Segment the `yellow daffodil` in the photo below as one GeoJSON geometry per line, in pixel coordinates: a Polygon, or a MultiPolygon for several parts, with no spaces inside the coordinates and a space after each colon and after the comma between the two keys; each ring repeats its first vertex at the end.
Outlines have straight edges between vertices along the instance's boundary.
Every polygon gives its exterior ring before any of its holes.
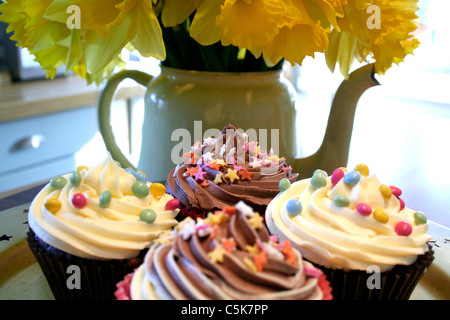
{"type": "Polygon", "coordinates": [[[205,67],[218,64],[221,71],[227,71],[226,63],[230,56],[247,63],[257,60],[253,68],[279,66],[283,59],[293,64],[301,64],[306,56],[313,56],[317,52],[325,52],[327,64],[333,72],[338,63],[342,73],[347,77],[354,59],[360,62],[374,60],[376,72],[383,74],[394,63],[399,63],[419,45],[418,41],[411,34],[416,28],[417,0],[401,0],[395,1],[377,0],[163,0],[7,0],[0,7],[0,20],[8,23],[8,32],[14,32],[10,39],[17,41],[17,45],[28,49],[35,57],[50,78],[55,76],[57,68],[65,65],[67,72],[72,71],[90,82],[100,83],[117,68],[124,68],[125,64],[121,57],[122,49],[136,50],[145,57],[154,57],[162,61],[166,60],[166,50],[163,38],[163,26],[168,33],[164,35],[171,53],[168,65],[176,60],[178,55],[184,55],[180,60],[195,61],[212,57],[213,63],[205,63],[205,67]],[[68,21],[72,14],[67,10],[71,7],[79,8],[79,26],[70,28],[68,21]],[[379,9],[379,20],[375,28],[369,27],[371,16],[367,9],[372,6],[379,9]],[[215,56],[220,47],[224,49],[224,57],[215,56]],[[250,61],[245,57],[254,56],[250,61]]]}
{"type": "Polygon", "coordinates": [[[328,38],[327,33],[331,31],[331,26],[338,28],[336,20],[336,14],[329,2],[321,0],[296,0],[286,1],[289,15],[285,16],[285,20],[278,33],[274,38],[264,49],[264,54],[267,64],[274,65],[284,58],[292,64],[297,63],[301,66],[303,59],[308,55],[313,57],[315,52],[324,52],[328,45],[328,38]]]}
{"type": "Polygon", "coordinates": [[[372,57],[375,61],[375,71],[379,74],[384,74],[394,63],[398,64],[419,45],[418,39],[413,38],[412,32],[417,28],[416,19],[418,18],[415,12],[418,10],[417,0],[388,1],[384,0],[354,0],[343,6],[344,17],[338,21],[341,31],[333,30],[330,36],[330,43],[326,53],[326,59],[329,68],[334,71],[336,64],[339,64],[341,73],[347,77],[354,59],[362,63],[372,57]]]}

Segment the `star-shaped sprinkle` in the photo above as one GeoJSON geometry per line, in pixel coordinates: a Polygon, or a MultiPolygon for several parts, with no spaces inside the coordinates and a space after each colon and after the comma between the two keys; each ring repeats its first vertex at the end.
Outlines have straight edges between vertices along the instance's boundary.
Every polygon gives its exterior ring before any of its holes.
{"type": "Polygon", "coordinates": [[[191,176],[191,177],[195,175],[198,172],[199,168],[200,167],[193,167],[186,169],[186,172],[185,173],[191,176]]]}
{"type": "Polygon", "coordinates": [[[251,180],[251,175],[252,177],[253,172],[248,171],[246,168],[243,168],[243,170],[238,172],[238,173],[241,177],[241,180],[251,180]]]}
{"type": "Polygon", "coordinates": [[[209,164],[209,166],[210,168],[215,170],[218,171],[220,170],[220,168],[222,165],[216,161],[211,161],[209,164]]]}
{"type": "Polygon", "coordinates": [[[259,213],[257,212],[255,212],[253,216],[248,220],[251,226],[255,229],[262,229],[263,227],[263,219],[259,213]]]}
{"type": "Polygon", "coordinates": [[[227,252],[232,253],[235,248],[237,245],[237,244],[232,238],[228,238],[224,240],[223,239],[222,246],[227,252]]]}
{"type": "Polygon", "coordinates": [[[234,206],[224,206],[223,211],[223,212],[229,216],[232,216],[236,211],[238,209],[234,206]]]}
{"type": "Polygon", "coordinates": [[[228,178],[231,182],[232,184],[235,180],[239,180],[239,176],[237,174],[237,170],[233,170],[229,168],[228,167],[228,172],[225,176],[225,178],[228,178]]]}
{"type": "Polygon", "coordinates": [[[214,153],[210,152],[205,153],[202,157],[202,158],[205,163],[209,161],[212,161],[213,159],[214,153]]]}
{"type": "Polygon", "coordinates": [[[213,182],[214,182],[214,184],[218,185],[218,184],[223,182],[221,178],[222,177],[222,173],[217,173],[215,178],[213,182]]]}
{"type": "Polygon", "coordinates": [[[202,167],[199,167],[199,170],[195,174],[194,176],[196,181],[201,181],[205,180],[205,176],[207,175],[207,172],[203,171],[202,167]]]}
{"type": "Polygon", "coordinates": [[[245,257],[243,261],[244,261],[244,262],[247,266],[250,269],[255,272],[257,272],[258,271],[254,263],[249,257],[245,257]]]}
{"type": "Polygon", "coordinates": [[[261,252],[260,251],[259,247],[256,243],[252,246],[250,245],[246,245],[245,247],[245,251],[246,249],[249,253],[253,254],[257,254],[261,252]]]}
{"type": "Polygon", "coordinates": [[[254,264],[256,268],[259,272],[262,272],[264,266],[268,261],[266,257],[266,253],[265,251],[261,251],[261,252],[253,257],[254,264]]]}
{"type": "Polygon", "coordinates": [[[261,160],[256,159],[258,158],[253,158],[255,159],[250,163],[248,164],[253,168],[261,167],[262,166],[261,164],[261,160]]]}
{"type": "Polygon", "coordinates": [[[219,245],[215,247],[213,251],[212,251],[207,254],[210,259],[211,264],[212,263],[223,262],[223,257],[225,253],[225,250],[219,245]]]}
{"type": "Polygon", "coordinates": [[[201,186],[206,187],[208,187],[210,184],[208,180],[204,180],[201,184],[201,186]]]}
{"type": "Polygon", "coordinates": [[[295,266],[297,265],[297,256],[294,251],[289,241],[285,240],[284,242],[284,246],[282,250],[282,253],[285,255],[286,259],[287,262],[295,266]]]}
{"type": "Polygon", "coordinates": [[[238,171],[240,171],[244,170],[244,167],[243,166],[234,164],[234,169],[238,171]]]}

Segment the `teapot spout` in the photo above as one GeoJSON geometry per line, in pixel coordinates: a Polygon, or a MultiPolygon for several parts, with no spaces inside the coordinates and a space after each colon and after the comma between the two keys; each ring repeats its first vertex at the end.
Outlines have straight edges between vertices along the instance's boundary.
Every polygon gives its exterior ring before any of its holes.
{"type": "Polygon", "coordinates": [[[367,89],[381,84],[375,79],[374,64],[368,64],[352,72],[349,77],[342,82],[337,91],[333,100],[328,120],[327,128],[321,145],[315,154],[305,158],[295,159],[292,162],[292,167],[294,171],[300,173],[299,178],[310,178],[316,169],[321,169],[327,171],[330,175],[336,167],[346,166],[349,156],[349,151],[355,113],[357,104],[361,96],[367,89]]]}

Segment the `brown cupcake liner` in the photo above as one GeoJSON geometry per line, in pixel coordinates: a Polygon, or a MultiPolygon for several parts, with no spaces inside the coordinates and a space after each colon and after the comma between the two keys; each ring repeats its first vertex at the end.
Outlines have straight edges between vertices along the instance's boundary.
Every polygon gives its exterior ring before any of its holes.
{"type": "Polygon", "coordinates": [[[326,275],[332,289],[333,300],[347,301],[364,300],[408,300],[423,275],[431,264],[434,259],[434,252],[431,248],[428,244],[429,250],[426,254],[420,255],[414,263],[408,266],[398,265],[389,271],[379,273],[379,289],[375,288],[369,289],[367,282],[370,277],[374,275],[373,273],[359,270],[352,270],[348,271],[339,269],[326,268],[313,263],[317,267],[323,271],[326,275]]]}
{"type": "Polygon", "coordinates": [[[43,272],[56,300],[115,300],[114,292],[116,289],[116,283],[124,278],[125,275],[133,271],[136,267],[142,263],[146,250],[141,251],[137,258],[118,260],[108,260],[106,261],[81,258],[64,252],[51,246],[43,241],[30,229],[27,235],[28,244],[43,272]],[[69,289],[68,282],[72,284],[71,278],[75,272],[68,270],[70,265],[79,266],[80,288],[69,289]]]}

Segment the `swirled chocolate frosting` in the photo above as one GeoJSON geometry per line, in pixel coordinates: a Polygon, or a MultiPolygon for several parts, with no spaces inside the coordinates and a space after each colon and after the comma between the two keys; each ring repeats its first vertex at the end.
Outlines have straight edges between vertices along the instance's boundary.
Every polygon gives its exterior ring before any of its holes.
{"type": "Polygon", "coordinates": [[[293,183],[299,175],[292,173],[292,168],[287,165],[284,158],[280,158],[271,151],[268,153],[260,150],[257,142],[248,142],[247,136],[238,131],[235,127],[230,125],[223,129],[220,136],[216,138],[206,138],[203,143],[198,142],[192,146],[191,152],[184,154],[184,161],[173,170],[169,175],[166,187],[168,192],[180,201],[184,206],[197,212],[207,212],[217,210],[227,206],[231,206],[239,201],[243,201],[259,212],[264,213],[267,205],[279,192],[279,183],[281,179],[286,178],[293,183]]]}
{"type": "Polygon", "coordinates": [[[153,246],[147,254],[145,262],[137,272],[131,284],[132,299],[202,299],[239,299],[318,299],[331,298],[329,285],[324,285],[325,277],[321,271],[302,259],[300,253],[291,247],[288,241],[279,243],[276,237],[269,234],[261,216],[241,201],[234,207],[228,207],[224,210],[210,214],[204,219],[186,219],[180,224],[178,232],[174,232],[166,243],[162,237],[160,243],[153,246]]]}

